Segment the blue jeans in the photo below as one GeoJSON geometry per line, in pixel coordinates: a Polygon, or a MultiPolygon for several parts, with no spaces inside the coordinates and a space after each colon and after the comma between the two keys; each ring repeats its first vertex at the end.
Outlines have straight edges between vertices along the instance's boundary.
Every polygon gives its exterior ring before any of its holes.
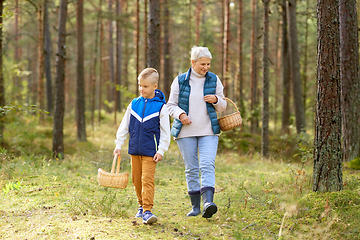
{"type": "Polygon", "coordinates": [[[193,137],[182,138],[178,138],[176,141],[178,145],[184,160],[185,169],[185,173],[189,195],[194,195],[199,194],[206,190],[210,190],[214,191],[215,185],[215,159],[217,151],[219,136],[217,135],[211,135],[207,136],[193,137]],[[201,183],[199,177],[199,172],[201,175],[201,183]]]}

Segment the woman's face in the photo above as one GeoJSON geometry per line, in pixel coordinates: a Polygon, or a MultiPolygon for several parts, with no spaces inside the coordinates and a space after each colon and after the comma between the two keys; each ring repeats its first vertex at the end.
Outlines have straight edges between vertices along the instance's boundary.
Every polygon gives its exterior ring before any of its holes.
{"type": "Polygon", "coordinates": [[[198,59],[196,62],[193,60],[191,60],[191,62],[192,66],[196,73],[201,74],[199,75],[204,75],[209,71],[210,67],[211,60],[212,59],[203,57],[203,58],[198,59]]]}

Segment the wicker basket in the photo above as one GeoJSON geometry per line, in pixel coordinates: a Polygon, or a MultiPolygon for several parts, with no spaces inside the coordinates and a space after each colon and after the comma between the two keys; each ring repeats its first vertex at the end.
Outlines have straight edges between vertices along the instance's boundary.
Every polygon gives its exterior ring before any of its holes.
{"type": "Polygon", "coordinates": [[[109,173],[100,168],[98,170],[98,177],[97,175],[99,185],[112,188],[118,188],[122,189],[126,188],[126,187],[128,183],[129,173],[127,172],[123,173],[119,173],[121,160],[120,155],[115,155],[114,158],[112,165],[111,173],[109,173]],[[116,162],[118,159],[116,173],[114,173],[116,162]]]}
{"type": "Polygon", "coordinates": [[[240,126],[242,125],[242,119],[239,111],[236,105],[231,99],[225,97],[222,99],[224,99],[232,103],[234,106],[236,110],[236,112],[226,116],[222,117],[218,119],[221,131],[227,131],[240,126]]]}

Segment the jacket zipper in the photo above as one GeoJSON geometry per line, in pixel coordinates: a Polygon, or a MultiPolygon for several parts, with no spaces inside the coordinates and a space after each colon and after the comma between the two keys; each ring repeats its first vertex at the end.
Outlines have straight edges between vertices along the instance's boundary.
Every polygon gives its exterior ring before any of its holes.
{"type": "Polygon", "coordinates": [[[145,113],[146,103],[147,105],[147,99],[145,99],[145,104],[143,109],[143,113],[140,127],[139,139],[138,150],[139,155],[140,153],[140,148],[141,140],[141,136],[143,121],[145,113]]]}

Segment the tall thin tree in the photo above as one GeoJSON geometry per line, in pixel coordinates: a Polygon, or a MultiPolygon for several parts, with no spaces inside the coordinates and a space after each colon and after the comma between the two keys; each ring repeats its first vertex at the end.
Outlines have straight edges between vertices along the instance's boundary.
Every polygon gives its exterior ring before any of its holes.
{"type": "Polygon", "coordinates": [[[53,92],[52,87],[53,89],[51,70],[51,39],[50,26],[48,9],[49,7],[49,0],[45,0],[44,5],[44,42],[45,46],[44,49],[44,54],[46,83],[46,88],[47,110],[50,114],[53,113],[53,92]]]}
{"type": "Polygon", "coordinates": [[[287,0],[287,11],[289,31],[290,57],[290,64],[293,93],[295,110],[295,116],[297,132],[305,132],[306,130],[305,114],[303,102],[302,88],[300,70],[300,66],[298,42],[297,30],[296,9],[296,0],[287,0]]]}
{"type": "Polygon", "coordinates": [[[224,0],[224,8],[225,6],[224,13],[224,21],[223,48],[224,46],[223,53],[223,65],[222,69],[223,71],[222,75],[223,77],[222,81],[224,86],[224,92],[225,96],[229,96],[229,79],[230,81],[229,74],[229,54],[230,34],[230,1],[228,0],[224,0]]]}
{"type": "Polygon", "coordinates": [[[77,135],[77,140],[81,142],[87,141],[86,130],[85,111],[85,107],[84,72],[84,34],[83,11],[83,0],[77,0],[77,9],[76,13],[77,23],[77,73],[76,96],[76,113],[77,135]]]}
{"type": "Polygon", "coordinates": [[[238,68],[239,66],[238,75],[239,97],[240,105],[240,109],[242,113],[244,110],[243,88],[243,29],[242,25],[243,19],[243,0],[239,0],[238,13],[238,21],[237,25],[238,27],[237,31],[238,51],[238,68]]]}
{"type": "Polygon", "coordinates": [[[160,9],[159,1],[157,0],[150,0],[149,17],[149,22],[150,20],[148,31],[148,54],[147,65],[148,67],[152,67],[158,70],[160,69],[160,13],[159,9],[160,9]]]}
{"type": "Polygon", "coordinates": [[[313,177],[313,191],[317,191],[324,192],[341,190],[343,186],[342,179],[342,170],[341,123],[341,94],[340,71],[340,53],[339,49],[340,45],[339,20],[339,0],[318,0],[317,3],[317,64],[317,84],[315,114],[314,158],[313,177]]]}
{"type": "Polygon", "coordinates": [[[116,101],[115,106],[115,112],[120,111],[122,107],[121,104],[121,93],[118,87],[122,85],[122,80],[121,76],[122,74],[121,70],[122,62],[122,29],[120,19],[122,9],[121,8],[121,0],[116,0],[116,16],[117,14],[116,23],[116,77],[115,92],[116,96],[115,97],[116,101]]]}
{"type": "Polygon", "coordinates": [[[169,0],[164,0],[164,54],[164,79],[164,92],[167,99],[168,99],[170,92],[170,82],[173,78],[172,74],[172,63],[171,47],[170,26],[170,19],[171,21],[169,6],[170,8],[169,0]]]}
{"type": "MultiPolygon", "coordinates": [[[[112,102],[114,99],[114,92],[115,78],[114,59],[114,50],[113,31],[113,19],[111,16],[108,21],[108,35],[109,47],[108,49],[109,55],[110,81],[108,85],[108,94],[107,98],[109,102],[112,102]]],[[[108,0],[108,12],[111,13],[112,13],[112,8],[113,2],[112,0],[108,0]]]]}
{"type": "Polygon", "coordinates": [[[262,0],[263,4],[263,18],[264,22],[263,27],[263,55],[262,64],[263,86],[263,93],[262,122],[262,134],[261,149],[261,153],[262,157],[268,157],[269,145],[269,84],[268,55],[268,51],[269,39],[268,35],[269,27],[269,0],[262,0]]]}
{"type": "Polygon", "coordinates": [[[252,16],[252,20],[251,41],[250,46],[251,44],[251,55],[250,59],[251,69],[251,81],[250,104],[250,108],[252,116],[251,117],[251,125],[250,127],[251,133],[255,133],[257,129],[257,118],[254,113],[256,111],[257,103],[257,67],[256,60],[257,44],[256,31],[257,27],[256,14],[256,0],[252,0],[251,6],[252,16]]]}
{"type": "MultiPolygon", "coordinates": [[[[3,73],[3,27],[3,5],[5,0],[0,0],[0,105],[1,107],[5,106],[5,91],[3,73]]],[[[0,112],[0,145],[3,146],[4,144],[4,139],[3,135],[4,129],[4,112],[0,112]]]]}
{"type": "MultiPolygon", "coordinates": [[[[140,68],[139,64],[140,58],[139,54],[140,54],[139,48],[140,34],[140,5],[139,0],[136,0],[136,14],[135,12],[136,17],[136,21],[135,38],[135,59],[136,75],[136,79],[135,86],[137,86],[137,76],[138,76],[140,72],[140,68]]],[[[139,93],[138,87],[136,87],[136,95],[140,94],[139,93]]],[[[148,62],[147,63],[148,65],[148,62]]]]}
{"type": "Polygon", "coordinates": [[[67,0],[60,0],[59,14],[58,27],[58,41],[57,50],[56,69],[55,88],[56,86],[55,101],[54,121],[53,134],[53,153],[55,157],[62,158],[64,157],[63,130],[63,125],[65,106],[65,93],[64,89],[65,85],[65,71],[66,49],[65,45],[66,43],[66,28],[67,6],[67,0]]]}
{"type": "MultiPolygon", "coordinates": [[[[39,56],[38,65],[38,103],[39,103],[38,107],[41,109],[45,109],[44,103],[44,33],[43,16],[44,0],[40,0],[38,3],[38,52],[39,56]]],[[[40,114],[40,123],[42,122],[44,118],[44,114],[40,114]]]]}
{"type": "Polygon", "coordinates": [[[281,39],[282,41],[281,57],[282,67],[282,133],[289,133],[290,117],[290,84],[291,80],[290,67],[290,57],[289,53],[288,34],[288,24],[286,6],[286,0],[281,0],[282,26],[282,31],[281,29],[282,35],[281,39]]]}
{"type": "Polygon", "coordinates": [[[360,156],[359,143],[360,145],[360,122],[359,118],[360,104],[360,97],[359,60],[358,26],[357,21],[357,17],[356,0],[339,0],[340,4],[339,12],[340,14],[340,59],[341,59],[340,72],[342,91],[341,95],[342,111],[342,127],[343,139],[344,161],[349,161],[360,156]]]}

